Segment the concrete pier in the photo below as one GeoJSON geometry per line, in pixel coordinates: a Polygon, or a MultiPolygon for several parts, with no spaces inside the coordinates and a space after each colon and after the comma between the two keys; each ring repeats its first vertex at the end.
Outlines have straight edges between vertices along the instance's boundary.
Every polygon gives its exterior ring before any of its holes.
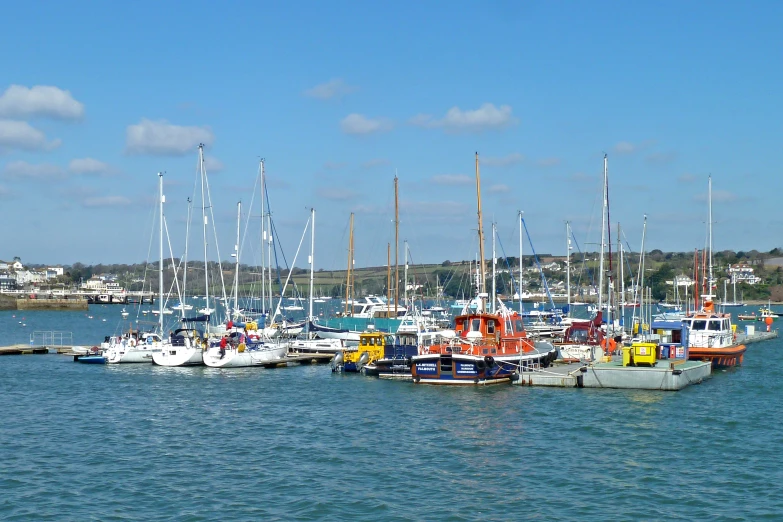
{"type": "Polygon", "coordinates": [[[677,391],[689,385],[699,383],[711,375],[711,366],[710,362],[692,361],[684,361],[676,363],[668,360],[660,360],[654,367],[635,366],[622,367],[622,361],[618,358],[610,362],[586,364],[575,363],[559,365],[537,371],[522,372],[515,384],[525,386],[633,389],[648,390],[677,391]]]}

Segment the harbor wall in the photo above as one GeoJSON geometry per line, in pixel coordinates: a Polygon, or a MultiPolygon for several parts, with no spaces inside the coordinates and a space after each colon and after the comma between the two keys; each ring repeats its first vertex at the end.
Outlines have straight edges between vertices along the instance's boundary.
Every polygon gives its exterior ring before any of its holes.
{"type": "Polygon", "coordinates": [[[16,302],[14,308],[4,308],[6,309],[29,310],[57,310],[80,311],[88,311],[88,301],[85,299],[37,299],[21,298],[19,299],[14,299],[16,302]]]}

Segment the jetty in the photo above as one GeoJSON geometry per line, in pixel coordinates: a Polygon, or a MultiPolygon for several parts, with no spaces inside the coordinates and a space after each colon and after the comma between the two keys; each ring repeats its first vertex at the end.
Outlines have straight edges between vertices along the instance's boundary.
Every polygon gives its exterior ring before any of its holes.
{"type": "Polygon", "coordinates": [[[654,366],[623,366],[621,357],[613,357],[611,361],[587,364],[579,363],[560,364],[549,368],[522,372],[514,384],[525,386],[572,387],[579,388],[600,388],[677,391],[689,385],[700,383],[711,375],[711,363],[700,361],[681,361],[673,362],[661,360],[654,366]]]}

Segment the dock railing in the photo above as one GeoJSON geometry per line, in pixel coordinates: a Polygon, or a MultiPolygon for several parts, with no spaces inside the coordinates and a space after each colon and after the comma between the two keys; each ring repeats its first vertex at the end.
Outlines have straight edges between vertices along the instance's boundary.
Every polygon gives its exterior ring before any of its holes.
{"type": "Polygon", "coordinates": [[[73,339],[72,332],[68,331],[34,331],[30,336],[30,345],[35,346],[60,347],[73,345],[73,339]]]}

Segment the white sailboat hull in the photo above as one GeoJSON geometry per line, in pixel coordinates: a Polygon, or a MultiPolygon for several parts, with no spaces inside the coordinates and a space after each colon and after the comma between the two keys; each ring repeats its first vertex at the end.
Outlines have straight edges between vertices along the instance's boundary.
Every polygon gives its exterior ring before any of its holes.
{"type": "Polygon", "coordinates": [[[152,355],[153,364],[171,367],[182,366],[203,365],[203,354],[200,347],[178,346],[166,345],[159,350],[155,350],[152,355]]]}
{"type": "Polygon", "coordinates": [[[112,364],[121,363],[151,363],[153,359],[153,347],[145,345],[141,346],[131,347],[118,347],[112,348],[104,352],[104,356],[106,359],[106,363],[112,364]]]}
{"type": "Polygon", "coordinates": [[[207,366],[216,368],[245,367],[257,366],[271,363],[282,360],[285,356],[287,352],[287,344],[271,344],[267,345],[262,345],[256,349],[250,349],[240,352],[235,348],[226,348],[225,353],[221,358],[220,347],[212,347],[204,353],[204,362],[207,366]]]}

